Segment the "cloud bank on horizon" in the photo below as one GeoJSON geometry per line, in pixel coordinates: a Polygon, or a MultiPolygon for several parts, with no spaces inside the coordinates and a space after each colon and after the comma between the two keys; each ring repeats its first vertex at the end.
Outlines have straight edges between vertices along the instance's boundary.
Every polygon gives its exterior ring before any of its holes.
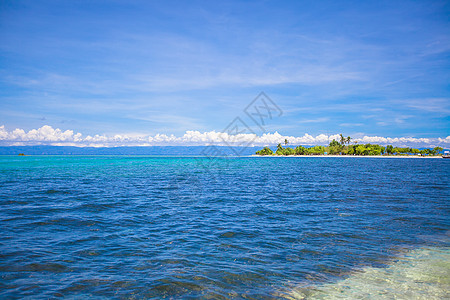
{"type": "MultiPolygon", "coordinates": [[[[209,145],[228,146],[274,146],[280,143],[284,143],[286,138],[291,145],[325,145],[334,139],[339,141],[339,134],[328,135],[322,134],[315,136],[306,133],[302,136],[291,136],[283,135],[277,132],[271,133],[265,133],[261,135],[251,134],[243,134],[231,135],[227,133],[213,131],[207,132],[191,131],[187,131],[181,136],[159,134],[153,135],[115,135],[109,136],[103,135],[85,136],[80,133],[76,133],[72,130],[63,131],[57,128],[55,129],[47,125],[37,129],[33,129],[27,132],[18,128],[8,132],[3,124],[0,128],[0,146],[23,146],[42,145],[65,146],[94,147],[139,146],[205,146],[209,145]]],[[[390,144],[395,146],[426,147],[431,147],[440,146],[446,148],[450,148],[450,136],[442,138],[385,137],[374,136],[362,136],[353,140],[359,143],[373,143],[385,145],[390,144]]]]}

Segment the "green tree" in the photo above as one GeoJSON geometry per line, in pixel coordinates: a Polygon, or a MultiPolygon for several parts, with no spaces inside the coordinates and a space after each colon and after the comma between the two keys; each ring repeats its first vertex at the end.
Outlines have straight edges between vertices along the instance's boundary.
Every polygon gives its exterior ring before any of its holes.
{"type": "Polygon", "coordinates": [[[430,150],[430,154],[434,156],[437,154],[437,150],[436,152],[435,148],[431,149],[430,150]]]}
{"type": "Polygon", "coordinates": [[[256,154],[259,155],[273,155],[273,151],[269,148],[268,147],[264,147],[262,150],[256,151],[256,154]]]}
{"type": "Polygon", "coordinates": [[[355,153],[356,145],[349,145],[348,149],[347,154],[351,155],[355,155],[355,153]]]}
{"type": "Polygon", "coordinates": [[[315,147],[308,148],[308,153],[312,155],[323,155],[325,151],[326,150],[324,146],[313,146],[315,147]]]}
{"type": "Polygon", "coordinates": [[[418,149],[412,148],[410,153],[415,154],[413,155],[418,154],[420,153],[420,150],[418,149]]]}
{"type": "Polygon", "coordinates": [[[430,149],[422,149],[424,150],[420,150],[420,154],[423,155],[429,155],[430,153],[430,149]]]}
{"type": "Polygon", "coordinates": [[[289,142],[288,139],[285,139],[284,143],[285,143],[286,146],[289,142]]]}
{"type": "Polygon", "coordinates": [[[438,154],[441,153],[443,150],[443,148],[438,146],[433,149],[437,155],[438,154]]]}
{"type": "Polygon", "coordinates": [[[343,145],[344,145],[344,144],[346,140],[346,139],[341,133],[340,135],[340,144],[343,145]]]}
{"type": "Polygon", "coordinates": [[[342,145],[337,141],[334,139],[333,138],[332,142],[330,142],[329,146],[332,147],[338,147],[342,145]]]}
{"type": "Polygon", "coordinates": [[[282,144],[278,144],[277,147],[276,154],[279,155],[284,155],[284,148],[280,145],[282,144]]]}
{"type": "MultiPolygon", "coordinates": [[[[345,149],[345,147],[343,143],[342,145],[342,141],[345,142],[346,140],[347,139],[342,136],[341,143],[333,139],[333,140],[329,145],[327,148],[327,152],[330,154],[338,154],[343,153],[345,149]]],[[[346,153],[348,152],[346,151],[344,152],[346,153]]]]}
{"type": "Polygon", "coordinates": [[[294,149],[293,149],[289,147],[288,147],[284,149],[284,155],[294,155],[295,153],[294,149]]]}
{"type": "Polygon", "coordinates": [[[357,145],[355,150],[355,154],[358,155],[367,155],[369,154],[369,150],[363,145],[357,145]]]}
{"type": "Polygon", "coordinates": [[[338,143],[336,141],[337,145],[334,144],[329,146],[328,148],[327,146],[327,150],[328,154],[332,155],[339,154],[342,150],[343,147],[338,143]]]}
{"type": "Polygon", "coordinates": [[[295,155],[304,155],[308,154],[308,152],[306,148],[302,146],[297,146],[294,150],[295,155]]]}
{"type": "Polygon", "coordinates": [[[391,145],[387,145],[386,148],[386,153],[388,154],[392,154],[393,152],[393,146],[391,145]]]}

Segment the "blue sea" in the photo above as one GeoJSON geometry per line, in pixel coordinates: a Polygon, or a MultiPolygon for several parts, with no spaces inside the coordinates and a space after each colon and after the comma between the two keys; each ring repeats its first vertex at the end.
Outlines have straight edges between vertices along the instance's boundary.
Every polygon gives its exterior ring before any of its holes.
{"type": "Polygon", "coordinates": [[[162,298],[185,299],[391,299],[396,297],[406,299],[441,299],[450,297],[450,201],[450,160],[442,159],[323,157],[265,157],[105,156],[0,156],[0,299],[45,299],[61,297],[81,299],[158,299],[162,298]]]}

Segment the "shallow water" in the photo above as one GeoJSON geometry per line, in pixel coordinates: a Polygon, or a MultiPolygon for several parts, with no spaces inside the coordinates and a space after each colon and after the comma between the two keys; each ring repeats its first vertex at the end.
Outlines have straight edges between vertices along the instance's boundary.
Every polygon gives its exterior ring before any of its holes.
{"type": "Polygon", "coordinates": [[[334,283],[325,284],[314,286],[297,286],[280,293],[280,297],[290,299],[378,299],[382,298],[391,299],[422,299],[426,300],[437,299],[450,299],[450,247],[434,248],[425,247],[410,251],[385,268],[379,268],[369,267],[356,271],[345,279],[334,283]]]}
{"type": "Polygon", "coordinates": [[[365,296],[384,297],[414,283],[413,297],[443,295],[448,279],[448,266],[424,258],[425,253],[447,259],[448,253],[450,161],[441,159],[325,158],[213,158],[114,156],[92,157],[55,156],[29,157],[0,156],[0,298],[32,296],[36,298],[65,297],[126,298],[269,298],[345,298],[365,296]],[[422,272],[426,268],[442,275],[438,285],[415,277],[405,283],[395,283],[395,279],[422,272]]]}

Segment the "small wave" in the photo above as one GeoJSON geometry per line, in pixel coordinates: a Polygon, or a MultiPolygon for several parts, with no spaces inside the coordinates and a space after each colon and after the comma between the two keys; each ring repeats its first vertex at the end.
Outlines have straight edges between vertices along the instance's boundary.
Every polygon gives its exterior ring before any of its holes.
{"type": "Polygon", "coordinates": [[[229,238],[233,237],[238,233],[231,231],[227,231],[220,234],[221,239],[222,238],[229,238]]]}
{"type": "Polygon", "coordinates": [[[45,193],[46,194],[69,194],[69,192],[67,191],[62,190],[48,189],[50,190],[46,190],[45,193]]]}
{"type": "Polygon", "coordinates": [[[15,271],[24,272],[48,272],[59,273],[71,271],[70,270],[67,266],[59,263],[53,263],[47,262],[49,263],[30,263],[16,269],[15,271]]]}

